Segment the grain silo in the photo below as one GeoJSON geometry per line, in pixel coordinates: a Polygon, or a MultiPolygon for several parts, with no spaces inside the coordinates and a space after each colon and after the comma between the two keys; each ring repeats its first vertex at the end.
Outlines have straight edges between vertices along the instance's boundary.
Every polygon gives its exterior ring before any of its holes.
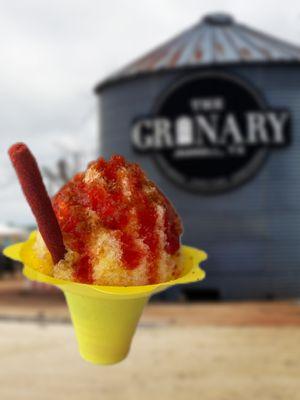
{"type": "Polygon", "coordinates": [[[139,163],[173,201],[181,215],[185,226],[184,242],[207,250],[210,257],[207,266],[208,277],[205,282],[187,290],[197,296],[210,294],[224,298],[255,298],[300,296],[300,159],[300,48],[236,22],[230,15],[212,14],[205,17],[198,23],[102,82],[95,88],[99,98],[102,154],[107,158],[116,151],[139,163]]]}

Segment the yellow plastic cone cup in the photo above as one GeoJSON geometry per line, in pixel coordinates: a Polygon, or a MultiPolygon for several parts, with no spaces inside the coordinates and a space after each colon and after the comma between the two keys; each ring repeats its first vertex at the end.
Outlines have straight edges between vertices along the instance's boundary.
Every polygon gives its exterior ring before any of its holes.
{"type": "Polygon", "coordinates": [[[82,296],[82,295],[64,291],[75,331],[81,356],[87,361],[97,364],[113,364],[122,360],[127,356],[136,327],[148,298],[143,297],[134,299],[123,300],[82,296]]]}
{"type": "Polygon", "coordinates": [[[115,286],[104,286],[84,284],[54,278],[40,271],[46,272],[52,270],[48,260],[39,259],[34,249],[36,232],[33,232],[27,241],[10,246],[3,250],[5,255],[24,264],[23,273],[28,279],[57,286],[63,291],[66,299],[75,331],[80,353],[84,360],[97,364],[114,364],[125,358],[128,353],[135,330],[145,305],[152,295],[175,285],[194,282],[204,279],[205,273],[198,265],[207,258],[206,252],[187,246],[181,246],[183,269],[182,275],[178,278],[164,283],[152,285],[123,287],[115,286]]]}

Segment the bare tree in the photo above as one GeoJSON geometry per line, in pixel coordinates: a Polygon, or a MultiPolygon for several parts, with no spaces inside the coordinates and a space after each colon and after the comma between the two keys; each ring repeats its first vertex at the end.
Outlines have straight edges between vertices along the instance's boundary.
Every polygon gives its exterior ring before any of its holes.
{"type": "Polygon", "coordinates": [[[63,143],[59,142],[61,143],[56,143],[56,147],[60,148],[63,152],[63,156],[58,159],[53,167],[43,166],[42,168],[42,172],[46,180],[47,187],[50,194],[52,195],[63,185],[67,182],[80,170],[81,164],[84,154],[80,151],[79,146],[70,145],[69,143],[63,143]]]}

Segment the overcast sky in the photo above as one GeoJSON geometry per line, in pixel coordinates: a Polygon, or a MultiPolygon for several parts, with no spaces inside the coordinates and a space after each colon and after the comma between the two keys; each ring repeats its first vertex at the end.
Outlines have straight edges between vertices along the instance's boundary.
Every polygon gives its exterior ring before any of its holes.
{"type": "Polygon", "coordinates": [[[1,136],[0,181],[0,222],[10,222],[21,224],[32,222],[31,214],[22,196],[6,154],[7,148],[16,141],[24,141],[29,145],[42,165],[53,166],[56,159],[73,143],[84,150],[86,159],[94,158],[97,148],[97,107],[96,98],[92,91],[96,83],[112,72],[168,38],[191,25],[207,12],[224,11],[233,13],[237,19],[262,30],[300,44],[300,4],[295,0],[287,0],[276,3],[272,0],[252,0],[248,2],[239,0],[211,0],[207,2],[195,0],[0,0],[0,132],[1,136]]]}

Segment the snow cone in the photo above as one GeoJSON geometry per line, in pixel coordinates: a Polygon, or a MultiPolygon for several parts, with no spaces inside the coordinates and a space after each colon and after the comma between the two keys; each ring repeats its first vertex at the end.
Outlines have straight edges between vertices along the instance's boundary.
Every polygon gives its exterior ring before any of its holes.
{"type": "Polygon", "coordinates": [[[10,148],[9,154],[16,171],[24,193],[37,221],[38,231],[32,233],[27,241],[8,247],[4,252],[7,256],[20,261],[24,264],[24,275],[29,279],[55,285],[64,292],[75,330],[80,353],[85,360],[98,364],[112,364],[120,361],[126,357],[138,322],[144,307],[151,295],[174,285],[198,281],[204,278],[205,274],[199,267],[199,262],[206,260],[206,254],[200,250],[180,245],[180,238],[182,231],[181,221],[172,205],[154,183],[150,181],[138,165],[130,163],[121,156],[114,156],[107,162],[102,158],[90,164],[86,171],[76,175],[50,200],[45,188],[36,162],[26,145],[19,143],[10,148]]]}

